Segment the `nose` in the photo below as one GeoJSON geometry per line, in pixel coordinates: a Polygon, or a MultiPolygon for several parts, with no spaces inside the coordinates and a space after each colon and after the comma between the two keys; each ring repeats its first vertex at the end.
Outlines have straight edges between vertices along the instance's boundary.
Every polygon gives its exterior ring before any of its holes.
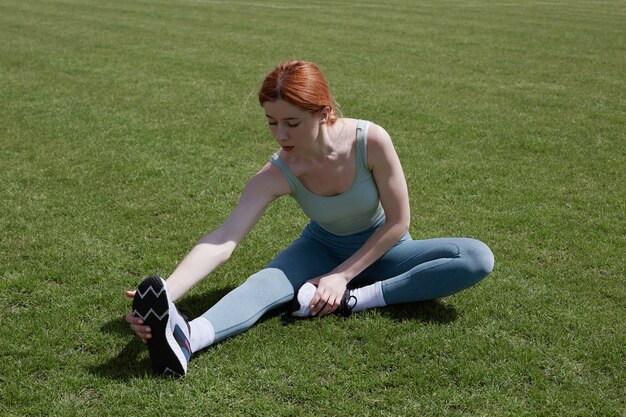
{"type": "Polygon", "coordinates": [[[276,133],[276,137],[278,141],[284,141],[288,139],[288,136],[286,130],[282,128],[278,128],[276,133]]]}

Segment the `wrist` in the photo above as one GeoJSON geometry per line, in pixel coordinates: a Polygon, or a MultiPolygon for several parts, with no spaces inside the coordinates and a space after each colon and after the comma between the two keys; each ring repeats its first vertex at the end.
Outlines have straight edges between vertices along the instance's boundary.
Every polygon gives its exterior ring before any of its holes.
{"type": "Polygon", "coordinates": [[[347,285],[352,279],[353,277],[349,274],[345,272],[336,272],[332,274],[336,277],[336,279],[340,280],[347,285]]]}

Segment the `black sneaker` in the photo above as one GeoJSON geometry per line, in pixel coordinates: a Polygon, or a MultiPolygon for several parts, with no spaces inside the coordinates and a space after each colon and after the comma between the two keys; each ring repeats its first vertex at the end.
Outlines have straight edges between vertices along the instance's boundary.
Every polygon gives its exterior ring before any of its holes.
{"type": "Polygon", "coordinates": [[[352,313],[352,311],[357,304],[358,301],[356,297],[350,293],[351,289],[347,288],[343,295],[342,300],[338,309],[337,310],[338,314],[342,315],[344,317],[349,317],[352,313]]]}
{"type": "Polygon", "coordinates": [[[179,377],[185,375],[191,355],[190,340],[190,328],[184,316],[178,312],[167,292],[165,282],[160,276],[152,276],[145,279],[139,286],[133,300],[133,315],[142,318],[145,324],[151,327],[152,337],[147,343],[153,368],[156,373],[163,376],[170,375],[179,377]]]}

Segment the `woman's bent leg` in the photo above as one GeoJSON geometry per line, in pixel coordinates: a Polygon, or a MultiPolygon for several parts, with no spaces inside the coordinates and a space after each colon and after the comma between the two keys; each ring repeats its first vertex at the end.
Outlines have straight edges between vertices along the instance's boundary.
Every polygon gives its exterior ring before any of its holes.
{"type": "Polygon", "coordinates": [[[355,280],[356,284],[365,284],[381,280],[383,295],[386,305],[427,300],[448,296],[474,285],[489,274],[493,270],[494,260],[492,252],[485,244],[477,240],[465,238],[444,238],[424,240],[404,240],[399,243],[355,280]]]}

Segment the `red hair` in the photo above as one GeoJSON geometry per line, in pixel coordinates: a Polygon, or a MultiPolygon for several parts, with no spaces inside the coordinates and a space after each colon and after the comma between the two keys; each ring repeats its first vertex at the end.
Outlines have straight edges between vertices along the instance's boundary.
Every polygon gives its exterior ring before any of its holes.
{"type": "Polygon", "coordinates": [[[335,110],[337,106],[330,92],[327,81],[316,64],[304,61],[288,61],[280,64],[266,76],[259,92],[259,101],[262,106],[265,101],[274,101],[281,99],[311,113],[318,114],[327,107],[330,109],[328,123],[332,125],[338,118],[335,110]]]}

